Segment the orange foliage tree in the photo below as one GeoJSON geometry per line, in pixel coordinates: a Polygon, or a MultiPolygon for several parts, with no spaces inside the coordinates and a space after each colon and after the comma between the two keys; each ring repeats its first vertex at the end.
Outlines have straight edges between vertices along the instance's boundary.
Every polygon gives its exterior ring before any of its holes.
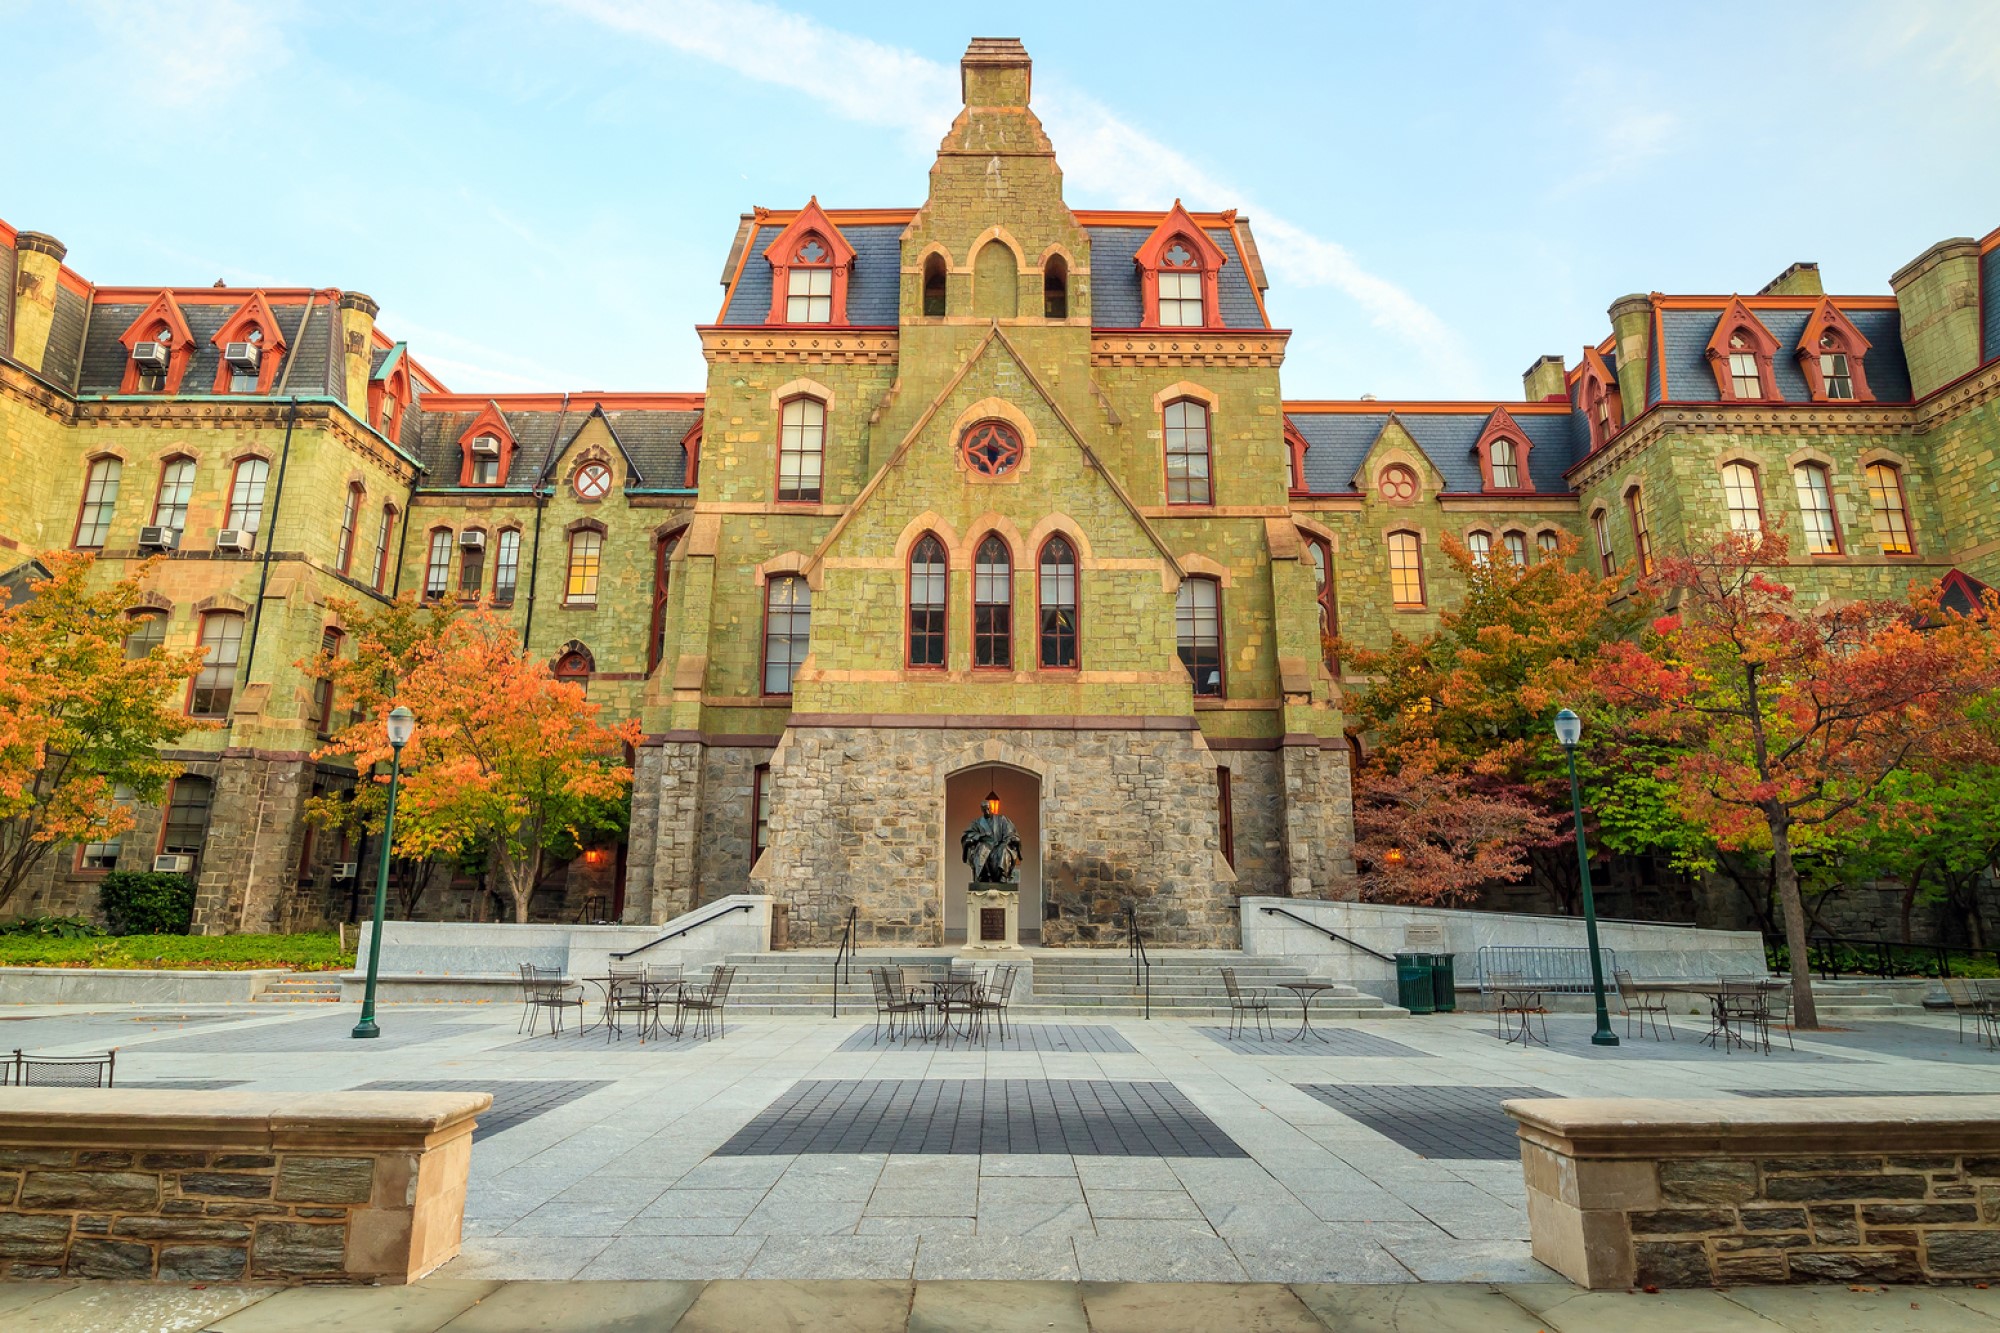
{"type": "Polygon", "coordinates": [[[1784,539],[1736,536],[1703,551],[1662,557],[1649,583],[1675,610],[1657,620],[1642,641],[1607,645],[1594,672],[1599,695],[1612,708],[1615,733],[1663,759],[1656,771],[1679,814],[1710,832],[1719,847],[1766,852],[1772,859],[1790,958],[1796,1023],[1817,1027],[1808,965],[1806,916],[1794,855],[1803,840],[1839,837],[1895,801],[1892,776],[1933,764],[1943,769],[1975,759],[1982,732],[1968,722],[1967,705],[2000,685],[1995,640],[2000,604],[1989,604],[1983,617],[1963,617],[1939,610],[1934,597],[1799,607],[1793,590],[1765,571],[1784,564],[1784,539]]]}
{"type": "Polygon", "coordinates": [[[308,668],[332,680],[338,697],[354,705],[355,718],[316,753],[345,756],[376,780],[363,785],[354,805],[321,798],[310,809],[323,824],[357,819],[378,827],[391,752],[381,719],[400,704],[417,718],[417,732],[404,751],[393,850],[409,857],[483,855],[512,899],[516,921],[525,922],[546,845],[612,824],[615,807],[628,794],[633,774],[622,753],[641,737],[637,722],[605,725],[581,684],[555,679],[547,664],[524,657],[514,628],[492,611],[419,606],[409,599],[368,613],[340,606],[355,649],[353,657],[313,659],[308,668]]]}
{"type": "Polygon", "coordinates": [[[1528,872],[1527,845],[1547,841],[1559,831],[1556,818],[1510,791],[1462,772],[1441,769],[1435,753],[1405,753],[1397,767],[1375,764],[1356,777],[1353,798],[1355,828],[1354,849],[1362,895],[1366,900],[1419,904],[1452,904],[1471,897],[1485,883],[1517,881],[1528,872]]]}
{"type": "Polygon", "coordinates": [[[170,652],[158,646],[140,658],[127,657],[125,642],[143,581],[157,562],[142,563],[116,582],[94,586],[92,556],[53,551],[39,558],[49,577],[36,580],[0,610],[0,911],[7,910],[31,874],[55,848],[115,838],[133,827],[132,802],[156,803],[181,766],[160,757],[159,748],[209,724],[187,718],[180,706],[185,687],[199,668],[202,651],[170,652]]]}

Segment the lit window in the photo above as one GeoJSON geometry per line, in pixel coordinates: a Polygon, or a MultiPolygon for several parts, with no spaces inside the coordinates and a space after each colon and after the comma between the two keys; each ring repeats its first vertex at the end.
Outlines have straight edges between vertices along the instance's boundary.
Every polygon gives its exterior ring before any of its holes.
{"type": "Polygon", "coordinates": [[[1503,533],[1503,545],[1511,561],[1519,568],[1525,568],[1528,563],[1528,548],[1525,534],[1517,531],[1503,533]]]}
{"type": "Polygon", "coordinates": [[[968,428],[961,441],[962,454],[971,470],[985,476],[1001,476],[1013,471],[1023,457],[1024,447],[1017,431],[1008,423],[997,420],[984,420],[968,428]]]}
{"type": "MultiPolygon", "coordinates": [[[[78,869],[86,871],[107,871],[115,869],[122,849],[122,835],[85,843],[81,848],[78,859],[78,869]]],[[[114,788],[113,797],[115,803],[121,807],[130,807],[135,795],[127,786],[119,785],[114,788]]]]}
{"type": "Polygon", "coordinates": [[[252,357],[247,367],[231,364],[228,391],[232,393],[255,393],[260,387],[262,345],[264,337],[261,329],[251,327],[241,341],[248,343],[252,350],[252,357]]]}
{"type": "Polygon", "coordinates": [[[1874,531],[1880,549],[1884,554],[1907,555],[1913,552],[1907,500],[1899,468],[1887,463],[1876,463],[1868,466],[1866,470],[1872,509],[1874,531]]]}
{"type": "Polygon", "coordinates": [[[391,556],[391,548],[397,511],[394,506],[385,504],[381,511],[377,537],[373,584],[374,589],[378,592],[384,591],[388,580],[391,556]]]}
{"type": "Polygon", "coordinates": [[[600,574],[603,534],[593,529],[581,529],[571,535],[568,567],[564,601],[572,605],[595,605],[600,574]]]}
{"type": "Polygon", "coordinates": [[[447,592],[453,544],[453,535],[450,529],[437,529],[432,532],[426,570],[424,596],[433,600],[443,598],[447,592]]]}
{"type": "Polygon", "coordinates": [[[1077,574],[1074,552],[1065,537],[1053,536],[1043,545],[1039,565],[1039,663],[1042,668],[1067,669],[1078,666],[1077,574]]]}
{"type": "Polygon", "coordinates": [[[1618,569],[1618,563],[1610,535],[1607,512],[1600,509],[1591,516],[1593,534],[1599,551],[1601,575],[1607,578],[1614,576],[1618,569]]]}
{"type": "Polygon", "coordinates": [[[496,603],[509,604],[514,600],[518,578],[521,533],[516,528],[499,532],[496,556],[493,595],[496,603]]]}
{"type": "Polygon", "coordinates": [[[940,668],[946,666],[946,626],[948,571],[945,549],[937,537],[927,534],[912,548],[908,576],[909,620],[908,625],[908,666],[921,668],[940,668]]]}
{"type": "Polygon", "coordinates": [[[483,583],[484,551],[484,533],[480,532],[480,541],[477,546],[461,541],[459,595],[463,599],[477,599],[483,583]]]}
{"type": "Polygon", "coordinates": [[[1544,530],[1537,534],[1537,547],[1544,558],[1558,555],[1560,551],[1560,541],[1557,533],[1552,530],[1544,530]]]}
{"type": "Polygon", "coordinates": [[[612,475],[608,467],[600,463],[590,463],[578,470],[573,479],[573,486],[578,497],[585,500],[595,500],[603,498],[610,490],[612,483],[612,475]]]}
{"type": "Polygon", "coordinates": [[[1418,478],[1412,469],[1402,464],[1391,464],[1383,469],[1378,477],[1377,488],[1381,499],[1388,503],[1401,505],[1412,503],[1416,498],[1419,488],[1418,478]]]}
{"type": "Polygon", "coordinates": [[[805,579],[797,574],[772,577],[767,584],[763,692],[768,695],[791,695],[796,672],[808,654],[810,637],[811,591],[805,579]]]}
{"type": "Polygon", "coordinates": [[[824,405],[812,398],[794,398],[785,403],[782,410],[777,499],[782,502],[818,502],[821,498],[826,413],[824,405]]]}
{"type": "Polygon", "coordinates": [[[1338,633],[1338,620],[1336,591],[1330,545],[1321,538],[1308,539],[1307,548],[1313,569],[1319,626],[1319,636],[1323,659],[1329,671],[1338,673],[1338,663],[1333,651],[1333,643],[1338,633]]]}
{"type": "Polygon", "coordinates": [[[153,517],[153,525],[171,529],[178,532],[184,529],[196,474],[196,462],[192,459],[180,458],[169,461],[164,466],[153,517]]]}
{"type": "Polygon", "coordinates": [[[105,543],[115,509],[122,476],[122,462],[116,458],[100,458],[91,462],[87,475],[86,485],[73,545],[80,548],[101,548],[105,543]]]}
{"type": "Polygon", "coordinates": [[[975,557],[973,603],[973,663],[974,667],[1003,669],[1011,667],[1011,612],[1012,608],[1011,557],[1005,542],[996,535],[990,535],[980,544],[975,557]]]}
{"type": "Polygon", "coordinates": [[[1476,531],[1468,534],[1466,546],[1475,567],[1486,567],[1491,564],[1492,540],[1491,534],[1484,531],[1476,531]]]}
{"type": "Polygon", "coordinates": [[[199,642],[206,651],[200,668],[192,684],[188,712],[197,717],[221,718],[228,715],[232,701],[245,618],[237,612],[210,612],[202,617],[199,642]]]}
{"type": "Polygon", "coordinates": [[[164,645],[168,617],[165,613],[157,611],[143,611],[132,614],[131,627],[123,642],[124,655],[129,660],[140,660],[145,658],[155,649],[164,645]]]}
{"type": "Polygon", "coordinates": [[[225,527],[254,532],[260,527],[270,464],[263,458],[248,458],[238,462],[233,482],[225,527]]]}
{"type": "Polygon", "coordinates": [[[788,270],[787,301],[787,321],[791,323],[829,323],[832,317],[833,275],[830,253],[817,235],[808,235],[794,257],[788,270]]]}
{"type": "Polygon", "coordinates": [[[1723,468],[1722,473],[1730,531],[1752,537],[1761,537],[1764,527],[1759,478],[1755,467],[1742,463],[1730,463],[1723,468]]]}
{"type": "Polygon", "coordinates": [[[1191,678],[1194,694],[1198,697],[1221,698],[1224,692],[1219,607],[1219,585],[1214,579],[1196,576],[1187,578],[1180,587],[1176,607],[1177,646],[1180,657],[1191,678]]]}
{"type": "Polygon", "coordinates": [[[1741,400],[1754,400],[1763,397],[1763,385],[1757,358],[1745,334],[1739,331],[1730,337],[1728,358],[1732,387],[1732,397],[1741,400]]]}
{"type": "Polygon", "coordinates": [[[753,858],[762,854],[769,844],[769,835],[771,804],[770,765],[764,764],[755,766],[753,777],[752,813],[753,823],[753,858]]]}
{"type": "Polygon", "coordinates": [[[1649,523],[1642,492],[1639,487],[1632,487],[1626,494],[1629,521],[1634,541],[1639,573],[1643,576],[1653,573],[1649,523]]]}
{"type": "Polygon", "coordinates": [[[172,782],[163,827],[160,849],[163,854],[199,857],[205,841],[214,785],[209,779],[192,775],[183,775],[172,782]]]}
{"type": "Polygon", "coordinates": [[[351,483],[348,489],[344,506],[336,554],[336,570],[343,575],[348,573],[353,555],[356,528],[364,490],[359,483],[351,483]]]}
{"type": "Polygon", "coordinates": [[[1794,468],[1795,489],[1806,534],[1808,553],[1816,555],[1840,554],[1841,546],[1827,469],[1817,464],[1802,464],[1794,468]]]}
{"type": "Polygon", "coordinates": [[[1496,437],[1490,444],[1490,463],[1493,488],[1498,489],[1518,489],[1520,485],[1520,473],[1518,451],[1514,441],[1505,437],[1496,437]]]}
{"type": "Polygon", "coordinates": [[[1426,604],[1421,558],[1421,539],[1417,533],[1398,530],[1387,535],[1393,604],[1400,607],[1420,607],[1426,604]]]}
{"type": "Polygon", "coordinates": [[[1157,276],[1158,290],[1159,324],[1163,327],[1203,327],[1205,323],[1203,304],[1203,278],[1195,256],[1182,241],[1176,240],[1162,256],[1162,267],[1157,276]]]}
{"type": "Polygon", "coordinates": [[[1166,405],[1164,416],[1167,499],[1170,504],[1208,504],[1212,502],[1209,421],[1207,408],[1199,402],[1183,399],[1166,405]]]}

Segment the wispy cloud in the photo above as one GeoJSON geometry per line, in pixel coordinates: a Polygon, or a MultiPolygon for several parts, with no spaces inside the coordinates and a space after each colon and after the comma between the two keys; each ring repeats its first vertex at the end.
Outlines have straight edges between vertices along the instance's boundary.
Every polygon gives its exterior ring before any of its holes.
{"type": "MultiPolygon", "coordinates": [[[[812,18],[750,0],[554,0],[565,9],[619,32],[652,40],[754,79],[794,89],[852,121],[904,131],[918,144],[939,140],[959,105],[957,71],[920,55],[827,27],[812,18]]],[[[1243,194],[1089,96],[1040,80],[1037,107],[1065,163],[1066,177],[1112,204],[1155,208],[1178,196],[1198,206],[1236,206],[1253,217],[1265,261],[1275,276],[1292,285],[1338,290],[1362,308],[1375,326],[1426,349],[1430,362],[1450,378],[1471,378],[1472,362],[1456,334],[1415,296],[1366,270],[1345,246],[1256,206],[1243,194]]]]}
{"type": "Polygon", "coordinates": [[[103,87],[147,104],[155,110],[213,104],[219,99],[285,64],[290,53],[282,31],[292,7],[280,0],[151,0],[143,5],[114,0],[91,0],[84,11],[107,42],[98,67],[103,87]]]}
{"type": "Polygon", "coordinates": [[[1574,77],[1563,104],[1562,121],[1576,137],[1575,169],[1560,180],[1553,192],[1560,197],[1631,178],[1647,165],[1677,149],[1684,127],[1679,117],[1664,108],[1650,94],[1638,72],[1602,63],[1585,65],[1574,77]]]}

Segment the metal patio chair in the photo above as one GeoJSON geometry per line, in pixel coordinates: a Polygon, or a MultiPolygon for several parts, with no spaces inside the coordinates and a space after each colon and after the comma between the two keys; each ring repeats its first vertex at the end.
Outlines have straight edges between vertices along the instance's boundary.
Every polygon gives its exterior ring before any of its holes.
{"type": "Polygon", "coordinates": [[[684,1028],[687,1012],[696,1014],[696,1037],[711,1033],[718,1040],[727,1034],[724,1014],[728,993],[737,969],[733,966],[717,965],[708,984],[704,986],[683,986],[678,1011],[676,1030],[684,1028]]]}
{"type": "Polygon", "coordinates": [[[1245,1018],[1249,1019],[1254,1033],[1260,1023],[1266,1040],[1273,1037],[1269,1015],[1271,1002],[1266,988],[1240,986],[1232,967],[1224,967],[1220,969],[1230,1008],[1230,1035],[1232,1039],[1238,1036],[1245,1018]]]}
{"type": "Polygon", "coordinates": [[[582,984],[566,977],[559,968],[522,964],[524,999],[527,1008],[527,1034],[533,1036],[541,1012],[548,1012],[552,1036],[561,1036],[564,1011],[575,1009],[580,1020],[584,1004],[582,984]]]}
{"type": "Polygon", "coordinates": [[[18,1086],[89,1088],[112,1088],[113,1083],[116,1047],[99,1056],[33,1056],[16,1049],[12,1056],[13,1083],[18,1086]]]}
{"type": "Polygon", "coordinates": [[[975,988],[973,1003],[982,1016],[991,1016],[997,1024],[1002,1042],[1006,1040],[1006,1015],[1018,971],[1018,965],[1003,965],[995,968],[990,982],[975,988]]]}
{"type": "Polygon", "coordinates": [[[900,968],[884,966],[869,969],[875,999],[876,1015],[875,1035],[878,1041],[886,1019],[890,1041],[895,1041],[897,1028],[900,1021],[907,1041],[912,1016],[921,1029],[926,1008],[925,1002],[908,994],[902,983],[900,968]]]}
{"type": "Polygon", "coordinates": [[[1636,984],[1629,972],[1618,970],[1613,973],[1614,982],[1627,1019],[1627,1039],[1631,1037],[1635,1015],[1642,1033],[1651,1023],[1654,1039],[1657,1040],[1660,1022],[1664,1020],[1670,1041],[1676,1039],[1671,1025],[1669,992],[1636,984]]]}

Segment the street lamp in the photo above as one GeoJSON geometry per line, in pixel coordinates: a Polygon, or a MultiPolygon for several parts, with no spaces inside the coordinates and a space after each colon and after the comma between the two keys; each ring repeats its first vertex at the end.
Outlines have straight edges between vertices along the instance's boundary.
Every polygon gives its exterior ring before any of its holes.
{"type": "Polygon", "coordinates": [[[416,731],[416,718],[406,707],[398,706],[389,713],[385,723],[387,737],[392,747],[392,770],[385,814],[373,915],[370,952],[363,1008],[360,1019],[350,1035],[357,1039],[377,1038],[381,1034],[374,1016],[378,969],[380,960],[390,858],[393,847],[393,826],[400,771],[400,755],[416,731]]]}
{"type": "Polygon", "coordinates": [[[1615,1046],[1620,1044],[1609,1023],[1587,846],[1585,836],[1575,755],[1581,734],[1581,719],[1572,711],[1566,708],[1559,712],[1554,720],[1555,737],[1566,752],[1572,797],[1574,825],[1579,864],[1582,897],[1591,967],[1597,1027],[1591,1038],[1592,1045],[1615,1046]]]}

